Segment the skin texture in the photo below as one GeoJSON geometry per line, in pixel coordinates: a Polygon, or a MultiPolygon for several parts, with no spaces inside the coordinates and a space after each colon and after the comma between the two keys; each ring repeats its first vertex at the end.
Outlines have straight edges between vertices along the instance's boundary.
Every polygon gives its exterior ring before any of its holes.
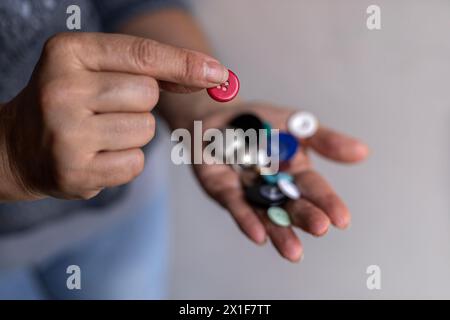
{"type": "Polygon", "coordinates": [[[90,33],[58,34],[46,43],[40,60],[28,85],[16,98],[2,106],[0,113],[1,181],[0,200],[32,200],[50,196],[67,199],[88,199],[98,194],[103,188],[116,186],[129,182],[142,172],[144,165],[144,154],[140,148],[148,143],[154,136],[155,120],[150,112],[158,102],[161,89],[179,92],[188,92],[187,88],[206,88],[219,84],[228,78],[228,71],[216,60],[202,53],[170,46],[152,40],[125,35],[113,35],[90,33]]]}
{"type": "MultiPolygon", "coordinates": [[[[208,55],[211,51],[203,34],[190,15],[178,10],[165,10],[139,16],[121,27],[119,32],[134,36],[95,34],[60,35],[51,39],[46,45],[40,61],[29,84],[17,97],[0,108],[0,201],[29,200],[51,196],[69,199],[88,199],[99,193],[103,188],[128,183],[142,171],[144,160],[140,148],[153,138],[155,124],[150,112],[158,103],[157,111],[163,116],[171,128],[191,128],[194,120],[202,120],[204,129],[211,127],[223,127],[235,114],[251,111],[270,122],[274,128],[284,129],[291,109],[264,103],[246,103],[237,98],[230,103],[220,104],[211,100],[202,88],[213,87],[225,81],[229,75],[219,63],[208,55]],[[216,69],[215,77],[208,76],[205,67],[209,61],[216,69]],[[169,45],[191,49],[179,49],[169,45]]],[[[245,235],[254,242],[262,244],[269,238],[282,256],[291,261],[299,261],[303,255],[303,248],[292,228],[280,228],[271,223],[245,201],[238,177],[232,169],[223,165],[199,165],[192,168],[202,188],[223,207],[227,209],[245,235]]],[[[305,197],[291,202],[286,207],[296,227],[317,236],[325,234],[331,224],[344,229],[351,222],[348,209],[332,188],[313,168],[304,148],[296,157],[291,166],[291,170],[305,197]]],[[[356,140],[322,127],[308,143],[311,149],[334,161],[353,163],[363,160],[368,154],[367,147],[356,140]]]]}

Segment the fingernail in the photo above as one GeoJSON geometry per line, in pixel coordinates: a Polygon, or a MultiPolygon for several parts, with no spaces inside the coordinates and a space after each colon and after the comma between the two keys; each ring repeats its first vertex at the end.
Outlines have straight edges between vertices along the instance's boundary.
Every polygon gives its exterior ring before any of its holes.
{"type": "Polygon", "coordinates": [[[369,147],[363,144],[359,144],[355,149],[355,151],[356,155],[362,159],[364,159],[368,157],[370,153],[369,147]]]}
{"type": "Polygon", "coordinates": [[[265,236],[264,238],[257,240],[255,240],[255,243],[260,246],[265,246],[263,245],[267,244],[268,238],[265,236]]]}
{"type": "Polygon", "coordinates": [[[351,221],[346,219],[344,220],[338,220],[335,224],[336,227],[341,230],[346,230],[350,227],[351,223],[351,221]]]}
{"type": "Polygon", "coordinates": [[[322,237],[326,235],[328,233],[329,229],[328,226],[325,230],[319,233],[315,234],[313,234],[313,236],[318,237],[322,237]]]}
{"type": "Polygon", "coordinates": [[[348,216],[344,216],[336,217],[336,219],[334,223],[335,227],[336,227],[341,230],[345,230],[349,228],[351,223],[351,219],[349,214],[348,216]]]}
{"type": "Polygon", "coordinates": [[[289,257],[285,256],[291,263],[299,263],[304,259],[304,255],[303,250],[300,256],[292,257],[294,256],[289,257]]]}
{"type": "Polygon", "coordinates": [[[228,79],[228,70],[222,65],[221,64],[214,61],[209,61],[205,63],[205,74],[207,81],[208,81],[215,84],[221,84],[227,81],[228,79]]]}

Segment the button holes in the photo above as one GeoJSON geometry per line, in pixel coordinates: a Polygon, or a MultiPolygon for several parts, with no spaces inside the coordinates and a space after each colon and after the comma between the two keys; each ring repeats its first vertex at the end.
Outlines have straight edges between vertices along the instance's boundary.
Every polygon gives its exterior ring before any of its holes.
{"type": "Polygon", "coordinates": [[[226,81],[226,82],[222,84],[217,86],[216,89],[220,90],[224,92],[226,92],[227,91],[230,84],[229,81],[226,81]]]}

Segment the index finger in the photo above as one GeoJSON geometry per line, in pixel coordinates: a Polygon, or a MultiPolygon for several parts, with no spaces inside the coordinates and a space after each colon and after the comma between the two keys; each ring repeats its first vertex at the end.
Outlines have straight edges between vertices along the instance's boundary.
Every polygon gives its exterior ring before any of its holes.
{"type": "Polygon", "coordinates": [[[133,36],[116,34],[87,33],[76,35],[83,38],[82,45],[78,47],[78,57],[84,66],[95,71],[107,71],[122,72],[146,75],[157,79],[190,87],[207,88],[226,82],[228,78],[228,70],[215,59],[205,54],[195,51],[163,44],[153,40],[133,36]]]}

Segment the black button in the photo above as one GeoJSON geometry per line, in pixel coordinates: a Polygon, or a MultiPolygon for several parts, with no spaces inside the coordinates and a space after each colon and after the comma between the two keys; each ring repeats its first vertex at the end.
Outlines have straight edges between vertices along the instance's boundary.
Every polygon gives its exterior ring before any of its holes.
{"type": "Polygon", "coordinates": [[[259,190],[262,197],[263,197],[271,201],[278,201],[284,198],[285,196],[278,187],[279,186],[273,185],[261,185],[259,190]]]}
{"type": "Polygon", "coordinates": [[[234,128],[239,129],[241,129],[245,131],[249,129],[253,129],[257,131],[261,129],[264,129],[263,122],[256,115],[249,113],[245,113],[236,117],[230,121],[229,125],[234,128]]]}
{"type": "Polygon", "coordinates": [[[255,185],[245,188],[245,194],[247,199],[252,205],[263,208],[267,208],[273,206],[279,206],[283,204],[288,201],[288,198],[280,191],[277,186],[272,186],[264,184],[255,184],[255,185]],[[278,189],[278,190],[272,190],[272,188],[278,189]]]}

